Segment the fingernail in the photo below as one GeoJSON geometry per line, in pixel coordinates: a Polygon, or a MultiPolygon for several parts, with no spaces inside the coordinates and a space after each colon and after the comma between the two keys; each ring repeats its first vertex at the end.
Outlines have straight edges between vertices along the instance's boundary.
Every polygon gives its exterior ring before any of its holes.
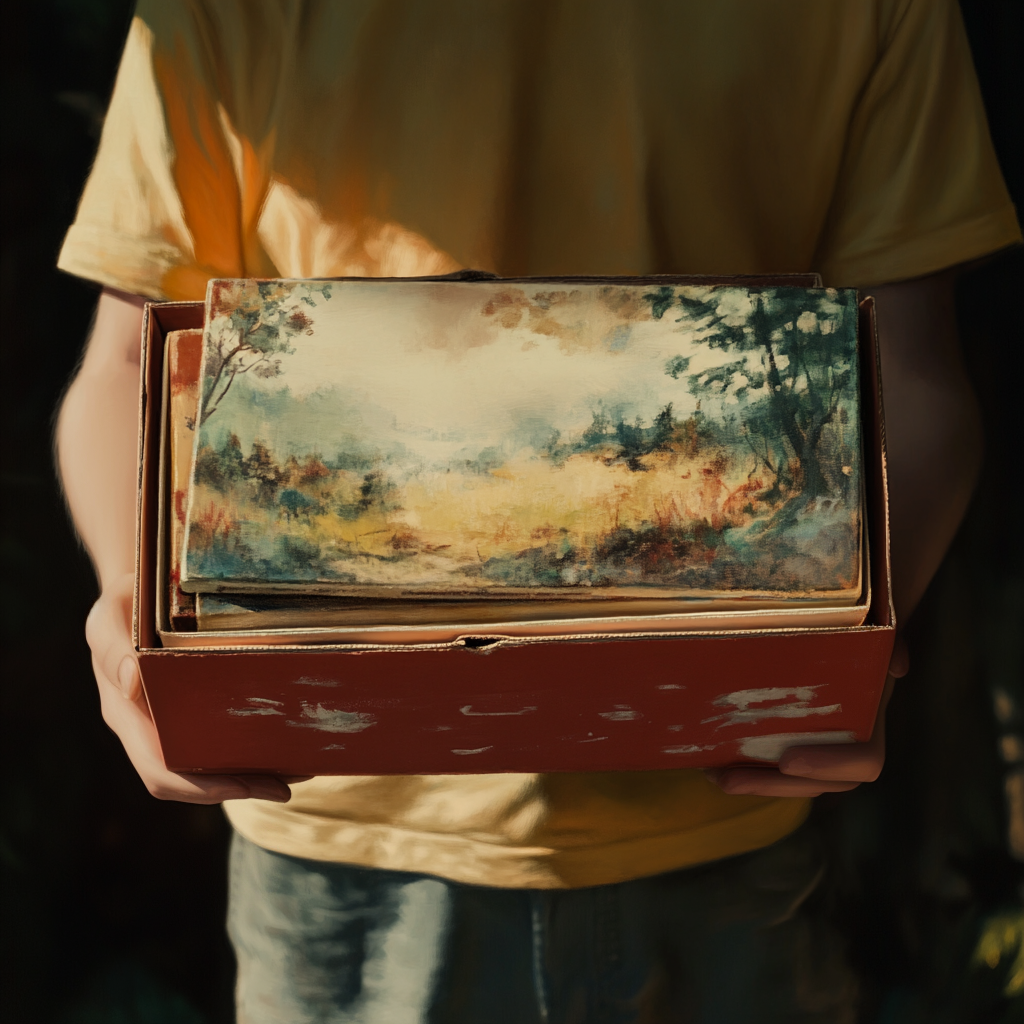
{"type": "Polygon", "coordinates": [[[123,696],[129,700],[134,699],[136,684],[136,668],[134,660],[130,656],[126,656],[119,665],[117,674],[119,683],[123,696]]]}

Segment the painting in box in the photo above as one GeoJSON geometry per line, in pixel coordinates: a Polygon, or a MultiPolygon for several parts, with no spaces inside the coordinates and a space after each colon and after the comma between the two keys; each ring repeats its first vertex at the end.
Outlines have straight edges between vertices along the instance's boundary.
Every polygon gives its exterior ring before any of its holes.
{"type": "Polygon", "coordinates": [[[855,292],[837,290],[538,282],[217,281],[210,285],[203,362],[203,404],[191,479],[184,587],[197,591],[301,589],[399,596],[685,596],[777,594],[855,599],[860,591],[861,502],[855,292]]]}
{"type": "Polygon", "coordinates": [[[187,631],[195,628],[196,619],[195,598],[180,590],[181,560],[185,537],[187,499],[198,405],[203,336],[200,330],[184,330],[169,333],[166,340],[166,357],[168,370],[168,430],[170,453],[169,509],[168,612],[170,623],[174,629],[187,631]]]}

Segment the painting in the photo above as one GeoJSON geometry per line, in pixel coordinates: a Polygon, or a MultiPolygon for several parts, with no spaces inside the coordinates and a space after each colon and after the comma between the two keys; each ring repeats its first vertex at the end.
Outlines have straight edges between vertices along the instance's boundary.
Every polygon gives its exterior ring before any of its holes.
{"type": "Polygon", "coordinates": [[[183,588],[194,592],[297,591],[373,596],[460,598],[661,596],[683,598],[783,596],[855,601],[861,590],[861,472],[855,292],[842,290],[592,282],[349,281],[217,281],[209,287],[202,371],[202,406],[190,487],[183,588]]]}
{"type": "Polygon", "coordinates": [[[199,384],[203,337],[200,330],[171,331],[166,340],[168,428],[170,474],[167,530],[169,534],[168,582],[168,616],[172,628],[179,630],[195,629],[195,598],[180,590],[181,556],[184,545],[187,499],[193,443],[199,396],[199,384]]]}

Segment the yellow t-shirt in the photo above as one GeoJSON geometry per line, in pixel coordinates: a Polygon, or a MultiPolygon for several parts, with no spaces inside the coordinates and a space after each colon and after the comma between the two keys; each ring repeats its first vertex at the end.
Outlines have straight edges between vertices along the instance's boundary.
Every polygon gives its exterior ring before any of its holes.
{"type": "MultiPolygon", "coordinates": [[[[202,298],[209,277],[434,274],[469,266],[511,275],[777,272],[819,270],[828,284],[862,286],[925,275],[1017,242],[1021,235],[993,153],[957,5],[951,0],[695,0],[664,3],[616,0],[312,0],[308,2],[143,0],[133,22],[93,171],[61,253],[60,268],[117,289],[160,298],[202,298]]],[[[693,770],[641,773],[320,778],[294,786],[290,805],[240,800],[226,808],[235,828],[263,847],[298,856],[438,874],[465,882],[546,888],[607,883],[713,860],[772,843],[800,825],[809,801],[725,795],[693,770]]]]}

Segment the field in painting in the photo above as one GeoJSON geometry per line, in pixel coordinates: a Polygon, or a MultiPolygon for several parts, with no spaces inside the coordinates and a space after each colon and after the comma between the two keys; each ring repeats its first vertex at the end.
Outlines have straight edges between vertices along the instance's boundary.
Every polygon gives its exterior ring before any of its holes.
{"type": "MultiPolygon", "coordinates": [[[[828,367],[799,369],[792,339],[768,337],[769,349],[742,331],[774,300],[697,289],[688,296],[636,288],[579,295],[465,284],[441,306],[428,291],[380,307],[382,291],[346,292],[336,284],[295,309],[287,292],[275,322],[298,313],[298,329],[271,353],[250,356],[256,375],[218,370],[215,333],[207,341],[204,419],[196,452],[187,555],[189,584],[196,589],[292,584],[456,596],[537,592],[573,597],[621,593],[830,592],[859,588],[859,467],[856,392],[848,372],[856,353],[843,323],[849,305],[819,296],[817,313],[774,308],[780,331],[842,347],[828,367]],[[440,330],[427,334],[418,326],[445,317],[440,330]],[[376,353],[366,351],[371,322],[376,353]]],[[[237,348],[237,326],[220,339],[221,353],[237,348]]]]}

